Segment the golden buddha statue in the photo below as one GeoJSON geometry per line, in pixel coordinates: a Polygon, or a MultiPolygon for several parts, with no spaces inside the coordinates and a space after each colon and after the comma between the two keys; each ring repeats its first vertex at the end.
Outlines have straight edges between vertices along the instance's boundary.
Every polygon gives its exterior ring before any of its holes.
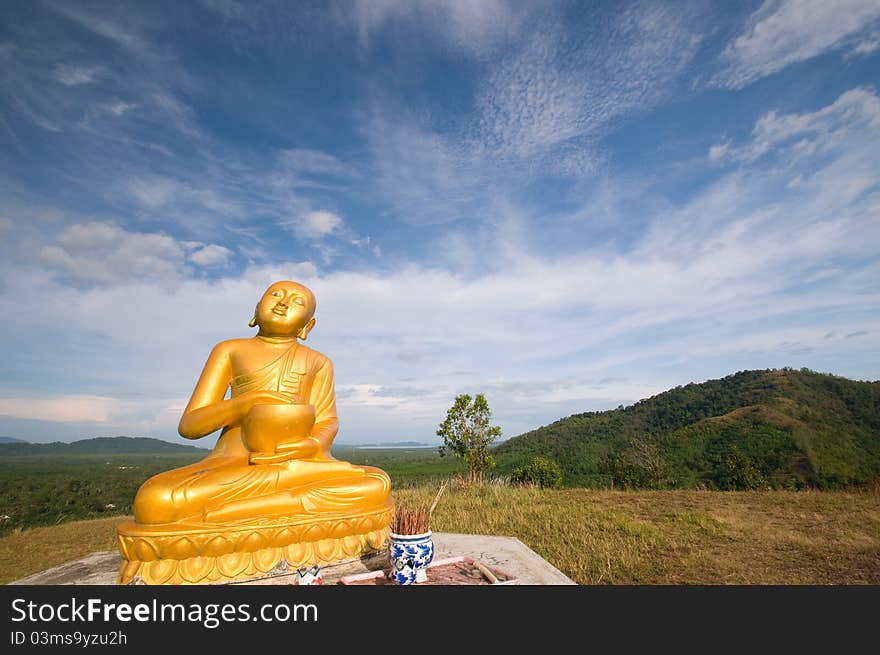
{"type": "Polygon", "coordinates": [[[134,520],[118,526],[119,545],[124,559],[118,582],[123,585],[137,580],[150,584],[210,583],[257,577],[266,573],[358,557],[385,544],[392,508],[389,476],[377,468],[356,466],[332,458],[329,448],[338,431],[332,361],[301,343],[314,326],[315,298],[310,290],[294,281],[272,283],[258,303],[250,326],[260,328],[253,338],[223,341],[213,348],[181,419],[178,432],[185,438],[197,439],[222,429],[212,453],[198,463],[155,475],[142,485],[134,500],[134,520]]]}

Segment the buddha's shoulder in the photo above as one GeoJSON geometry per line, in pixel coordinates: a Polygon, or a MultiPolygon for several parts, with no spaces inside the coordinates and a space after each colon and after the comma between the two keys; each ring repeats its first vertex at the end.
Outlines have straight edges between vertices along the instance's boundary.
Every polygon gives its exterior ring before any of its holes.
{"type": "Polygon", "coordinates": [[[318,368],[330,362],[330,359],[325,355],[318,351],[308,347],[301,343],[299,343],[296,352],[296,357],[308,362],[309,365],[314,368],[318,368]]]}
{"type": "Polygon", "coordinates": [[[252,339],[248,338],[238,338],[221,341],[217,343],[212,350],[212,356],[219,356],[228,355],[252,347],[252,339]]]}

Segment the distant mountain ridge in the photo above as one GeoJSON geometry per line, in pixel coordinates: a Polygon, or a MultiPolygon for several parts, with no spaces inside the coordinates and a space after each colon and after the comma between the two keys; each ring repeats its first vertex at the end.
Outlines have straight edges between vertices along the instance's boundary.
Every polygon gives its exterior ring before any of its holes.
{"type": "Polygon", "coordinates": [[[11,442],[0,442],[0,456],[7,455],[74,454],[93,455],[128,454],[171,454],[178,453],[207,454],[207,449],[181,444],[176,444],[153,438],[117,436],[119,437],[102,437],[85,439],[69,443],[59,442],[45,443],[11,442]]]}
{"type": "Polygon", "coordinates": [[[783,488],[839,488],[880,478],[880,382],[862,382],[806,370],[747,370],[719,379],[677,387],[624,408],[573,415],[501,443],[494,452],[520,461],[536,455],[554,458],[564,470],[566,485],[608,486],[612,480],[618,486],[658,488],[701,487],[718,489],[783,488]]]}
{"type": "Polygon", "coordinates": [[[353,444],[344,444],[350,447],[359,448],[421,448],[434,447],[432,444],[414,441],[400,441],[398,442],[383,442],[375,443],[353,444]]]}

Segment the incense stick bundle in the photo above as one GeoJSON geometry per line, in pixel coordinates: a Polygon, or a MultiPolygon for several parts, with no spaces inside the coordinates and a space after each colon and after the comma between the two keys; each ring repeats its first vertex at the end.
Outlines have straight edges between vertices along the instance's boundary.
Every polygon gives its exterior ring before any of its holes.
{"type": "Polygon", "coordinates": [[[421,534],[430,530],[430,520],[434,510],[446,486],[446,481],[441,486],[433,502],[430,507],[423,504],[413,506],[409,506],[402,504],[397,504],[395,508],[395,513],[392,519],[391,526],[392,533],[407,535],[421,534]]]}
{"type": "Polygon", "coordinates": [[[405,535],[420,534],[426,532],[430,529],[430,525],[428,509],[425,505],[420,505],[413,507],[402,505],[397,505],[391,525],[392,532],[405,535]]]}

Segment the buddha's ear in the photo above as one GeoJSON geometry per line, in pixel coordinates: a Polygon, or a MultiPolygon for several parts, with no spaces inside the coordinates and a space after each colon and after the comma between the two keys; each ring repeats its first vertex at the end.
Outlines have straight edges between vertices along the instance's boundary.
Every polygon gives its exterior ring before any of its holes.
{"type": "Polygon", "coordinates": [[[250,321],[248,324],[248,326],[252,328],[257,326],[257,321],[256,314],[250,321]]]}
{"type": "Polygon", "coordinates": [[[304,327],[298,332],[297,337],[305,342],[310,331],[315,327],[316,320],[313,316],[304,327]]]}

